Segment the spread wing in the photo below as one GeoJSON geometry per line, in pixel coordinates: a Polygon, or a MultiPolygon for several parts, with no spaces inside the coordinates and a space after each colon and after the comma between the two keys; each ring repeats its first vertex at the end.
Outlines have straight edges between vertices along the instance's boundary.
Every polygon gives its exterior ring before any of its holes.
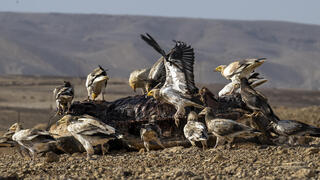
{"type": "Polygon", "coordinates": [[[198,93],[198,89],[195,85],[194,80],[193,68],[194,62],[194,52],[192,48],[184,43],[179,41],[175,41],[176,45],[170,52],[169,54],[166,54],[164,50],[160,46],[149,34],[141,35],[141,37],[145,42],[151,46],[165,58],[164,62],[166,73],[166,77],[165,86],[172,86],[176,90],[184,94],[185,95],[189,95],[193,94],[198,93]]]}
{"type": "Polygon", "coordinates": [[[162,57],[158,59],[156,63],[154,64],[150,70],[148,77],[147,85],[148,87],[148,91],[149,91],[155,87],[161,88],[162,86],[165,82],[166,76],[166,72],[164,62],[164,58],[162,55],[162,57]]]}
{"type": "Polygon", "coordinates": [[[159,53],[166,58],[167,58],[167,56],[165,52],[158,43],[154,40],[152,36],[150,36],[147,32],[146,35],[141,34],[140,37],[141,35],[142,40],[143,40],[152,47],[159,53]]]}
{"type": "Polygon", "coordinates": [[[189,46],[187,45],[183,42],[177,41],[175,46],[171,51],[168,60],[167,58],[165,62],[166,74],[166,80],[165,85],[172,85],[174,89],[186,95],[191,95],[197,93],[198,93],[198,89],[195,85],[194,80],[193,68],[194,62],[194,52],[193,48],[191,48],[190,44],[189,46]]]}

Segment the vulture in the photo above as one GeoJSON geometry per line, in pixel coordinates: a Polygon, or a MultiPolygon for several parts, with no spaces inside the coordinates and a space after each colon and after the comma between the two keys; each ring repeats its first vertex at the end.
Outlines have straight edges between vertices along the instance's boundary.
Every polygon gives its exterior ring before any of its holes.
{"type": "Polygon", "coordinates": [[[203,149],[204,151],[207,147],[207,143],[208,137],[206,126],[203,123],[198,121],[198,115],[193,111],[191,111],[188,116],[187,121],[187,123],[184,127],[184,134],[185,136],[189,141],[192,145],[192,146],[196,146],[195,142],[199,141],[202,143],[203,149]]]}
{"type": "Polygon", "coordinates": [[[74,89],[70,82],[66,81],[64,81],[64,85],[60,86],[55,88],[53,92],[57,107],[57,114],[61,115],[65,113],[67,111],[68,113],[73,99],[74,97],[74,89]]]}
{"type": "Polygon", "coordinates": [[[152,96],[156,99],[163,101],[174,106],[177,111],[174,116],[176,126],[179,126],[179,118],[184,117],[185,115],[185,107],[190,106],[203,109],[203,105],[199,104],[201,101],[194,97],[198,94],[198,88],[195,86],[193,70],[194,60],[194,52],[191,46],[187,45],[183,42],[179,41],[174,41],[175,45],[167,55],[165,52],[153,38],[148,34],[145,35],[141,35],[142,39],[151,46],[164,57],[164,64],[166,73],[164,86],[155,88],[148,92],[147,96],[152,96]]]}
{"type": "Polygon", "coordinates": [[[89,74],[88,75],[86,81],[86,86],[88,94],[88,99],[92,98],[92,100],[95,100],[99,95],[102,91],[102,98],[104,101],[104,91],[107,85],[107,80],[108,82],[109,78],[107,75],[106,70],[104,70],[99,64],[99,67],[95,69],[89,74]]]}

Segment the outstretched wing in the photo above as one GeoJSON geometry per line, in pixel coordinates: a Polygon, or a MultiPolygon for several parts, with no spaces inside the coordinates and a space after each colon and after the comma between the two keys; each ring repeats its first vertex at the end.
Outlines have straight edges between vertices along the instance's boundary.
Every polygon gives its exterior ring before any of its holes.
{"type": "Polygon", "coordinates": [[[174,89],[178,91],[183,93],[185,95],[191,95],[197,93],[198,93],[198,89],[195,85],[194,80],[193,68],[194,64],[194,52],[193,47],[192,49],[190,45],[186,45],[184,42],[176,41],[176,44],[169,54],[169,58],[165,60],[166,75],[166,79],[165,86],[168,85],[172,85],[174,89]]]}
{"type": "Polygon", "coordinates": [[[166,72],[164,64],[164,58],[162,55],[162,57],[158,59],[156,63],[154,64],[150,70],[148,77],[147,86],[147,90],[149,91],[154,88],[157,87],[157,88],[161,88],[165,82],[166,72]]]}
{"type": "Polygon", "coordinates": [[[140,35],[142,39],[143,40],[152,47],[159,53],[166,58],[167,56],[165,52],[160,46],[153,38],[154,37],[150,36],[147,32],[146,35],[146,36],[142,34],[140,35]]]}

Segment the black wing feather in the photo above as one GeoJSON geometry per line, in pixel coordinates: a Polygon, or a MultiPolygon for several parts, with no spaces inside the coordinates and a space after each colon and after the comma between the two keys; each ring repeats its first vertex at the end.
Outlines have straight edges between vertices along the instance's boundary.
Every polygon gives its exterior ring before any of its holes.
{"type": "Polygon", "coordinates": [[[185,75],[187,88],[190,93],[193,94],[198,93],[198,89],[195,85],[194,78],[194,54],[194,50],[190,45],[186,45],[184,42],[178,41],[173,41],[177,43],[176,44],[174,48],[171,51],[169,56],[170,62],[179,68],[185,75]]]}
{"type": "Polygon", "coordinates": [[[146,36],[142,34],[140,35],[142,40],[143,40],[152,47],[159,53],[166,58],[167,56],[165,52],[161,47],[154,39],[154,38],[147,33],[146,32],[146,36]]]}

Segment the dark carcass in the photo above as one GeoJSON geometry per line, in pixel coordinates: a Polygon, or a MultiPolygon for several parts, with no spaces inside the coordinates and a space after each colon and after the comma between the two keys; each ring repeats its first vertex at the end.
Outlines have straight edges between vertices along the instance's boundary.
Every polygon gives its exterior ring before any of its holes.
{"type": "MultiPolygon", "coordinates": [[[[176,111],[174,107],[171,105],[160,102],[151,97],[147,97],[143,95],[137,95],[135,96],[131,96],[119,99],[112,102],[102,101],[92,101],[88,100],[82,101],[77,101],[73,103],[70,109],[70,114],[76,116],[87,114],[98,118],[107,124],[112,126],[124,134],[124,140],[130,144],[136,149],[142,148],[143,146],[139,133],[141,126],[149,121],[149,118],[153,115],[157,115],[156,122],[160,127],[163,135],[162,139],[164,142],[165,146],[188,145],[188,144],[183,135],[182,129],[186,123],[186,118],[181,119],[181,123],[179,127],[176,127],[173,117],[176,111]]],[[[241,98],[237,96],[231,96],[227,98],[216,99],[212,93],[206,88],[202,88],[198,96],[205,106],[209,106],[213,108],[217,117],[222,118],[234,119],[235,120],[239,119],[243,114],[248,112],[241,100],[241,98]]],[[[186,116],[192,110],[198,112],[202,111],[200,109],[186,108],[186,116]]],[[[204,121],[203,117],[201,120],[204,121]]]]}

